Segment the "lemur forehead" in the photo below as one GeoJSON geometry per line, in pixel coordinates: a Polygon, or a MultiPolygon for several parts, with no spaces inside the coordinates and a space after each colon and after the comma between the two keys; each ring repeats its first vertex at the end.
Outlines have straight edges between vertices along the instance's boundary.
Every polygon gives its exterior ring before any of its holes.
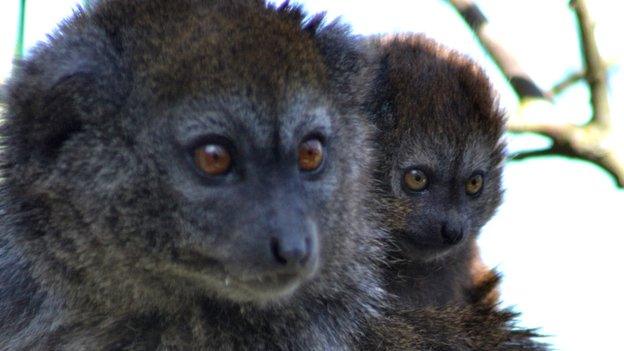
{"type": "Polygon", "coordinates": [[[325,65],[310,30],[302,26],[294,11],[285,10],[276,15],[274,10],[267,9],[265,5],[248,1],[221,1],[189,4],[185,3],[180,6],[164,5],[159,0],[160,6],[152,5],[148,2],[133,2],[132,6],[128,5],[136,15],[131,22],[110,24],[124,56],[134,72],[142,72],[134,77],[140,84],[150,86],[154,94],[160,99],[174,100],[180,97],[235,88],[249,84],[255,87],[250,93],[275,96],[288,89],[295,89],[299,86],[313,86],[322,88],[326,79],[325,65]],[[169,7],[175,7],[175,11],[164,13],[169,7]],[[258,51],[259,47],[271,49],[258,51]],[[131,41],[125,37],[133,37],[131,41]]]}
{"type": "Polygon", "coordinates": [[[397,144],[396,154],[399,161],[398,166],[403,169],[419,165],[426,165],[434,169],[452,172],[470,172],[474,170],[480,170],[485,171],[493,167],[498,166],[503,157],[504,149],[500,147],[501,142],[494,142],[482,133],[467,134],[462,138],[452,134],[442,132],[436,135],[423,133],[413,138],[402,138],[397,144]]]}
{"type": "Polygon", "coordinates": [[[179,103],[164,114],[168,124],[174,128],[177,139],[183,144],[207,134],[234,135],[249,134],[269,142],[277,135],[282,143],[289,143],[293,137],[308,134],[312,132],[325,135],[330,135],[332,130],[334,115],[330,105],[326,104],[326,99],[319,95],[311,92],[302,92],[292,97],[280,101],[278,105],[268,104],[258,101],[251,100],[244,96],[231,95],[226,97],[184,101],[179,103]]]}

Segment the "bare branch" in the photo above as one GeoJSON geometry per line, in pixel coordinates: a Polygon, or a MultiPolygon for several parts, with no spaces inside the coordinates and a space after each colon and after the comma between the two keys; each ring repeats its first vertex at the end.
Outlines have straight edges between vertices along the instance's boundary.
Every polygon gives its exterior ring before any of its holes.
{"type": "Polygon", "coordinates": [[[585,72],[577,72],[570,75],[552,87],[546,94],[551,97],[553,97],[559,94],[568,88],[572,86],[585,78],[585,72]]]}
{"type": "Polygon", "coordinates": [[[592,122],[607,128],[610,126],[610,116],[608,98],[606,71],[606,67],[602,60],[598,50],[594,34],[594,25],[584,0],[574,0],[569,3],[574,10],[578,21],[584,64],[586,73],[585,78],[589,85],[591,96],[591,103],[593,110],[592,122]]]}
{"type": "Polygon", "coordinates": [[[607,171],[614,179],[619,187],[624,188],[624,149],[622,143],[624,133],[618,135],[612,130],[607,130],[593,125],[579,126],[571,124],[548,124],[528,123],[524,124],[515,122],[507,126],[512,133],[534,133],[548,137],[553,141],[553,145],[547,149],[525,152],[516,155],[511,159],[516,160],[549,155],[556,155],[585,160],[591,162],[607,171]]]}
{"type": "MultiPolygon", "coordinates": [[[[618,186],[624,188],[624,130],[617,130],[611,126],[607,94],[606,69],[598,52],[593,32],[593,25],[583,0],[572,0],[572,4],[578,19],[583,50],[584,72],[570,77],[553,88],[553,95],[582,78],[588,82],[591,93],[591,102],[594,113],[589,123],[582,126],[571,124],[557,124],[548,116],[537,116],[538,120],[519,114],[514,115],[508,126],[510,131],[516,133],[536,133],[550,138],[553,142],[552,147],[547,149],[524,152],[511,159],[521,159],[550,155],[559,155],[589,161],[601,167],[612,175],[618,186]]],[[[476,5],[470,0],[449,0],[475,33],[482,44],[508,79],[523,104],[533,100],[546,101],[550,95],[541,91],[502,44],[494,39],[494,35],[487,30],[487,20],[476,5]]]]}
{"type": "Polygon", "coordinates": [[[542,149],[526,151],[523,151],[513,155],[511,155],[510,159],[515,160],[523,160],[529,158],[542,157],[547,156],[551,156],[555,153],[554,152],[551,148],[545,148],[547,149],[542,149]]]}
{"type": "Polygon", "coordinates": [[[485,16],[474,2],[470,0],[450,0],[451,3],[475,33],[481,43],[487,50],[510,83],[515,92],[520,98],[529,97],[549,99],[545,94],[522,68],[503,44],[495,39],[492,32],[488,28],[488,22],[485,16]]]}

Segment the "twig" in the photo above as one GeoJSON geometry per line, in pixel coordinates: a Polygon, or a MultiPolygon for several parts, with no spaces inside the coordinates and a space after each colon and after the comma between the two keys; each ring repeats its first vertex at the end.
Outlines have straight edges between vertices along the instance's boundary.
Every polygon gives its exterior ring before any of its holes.
{"type": "Polygon", "coordinates": [[[572,86],[585,78],[585,72],[577,72],[568,76],[560,82],[554,85],[546,94],[549,96],[553,97],[559,94],[568,88],[572,86]]]}
{"type": "Polygon", "coordinates": [[[510,159],[515,160],[523,160],[529,158],[548,156],[552,156],[553,155],[553,151],[552,147],[550,148],[540,149],[536,150],[524,151],[511,155],[510,159]]]}

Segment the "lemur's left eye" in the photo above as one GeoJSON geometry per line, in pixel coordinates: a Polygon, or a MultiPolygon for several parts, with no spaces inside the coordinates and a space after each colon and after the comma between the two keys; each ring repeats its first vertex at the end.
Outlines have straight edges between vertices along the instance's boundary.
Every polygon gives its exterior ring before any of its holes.
{"type": "Polygon", "coordinates": [[[411,191],[417,191],[415,192],[421,191],[427,188],[428,184],[428,178],[424,171],[417,168],[407,170],[404,174],[403,179],[404,186],[411,191]]]}
{"type": "Polygon", "coordinates": [[[483,175],[479,173],[475,173],[466,181],[465,186],[465,190],[468,195],[474,196],[478,195],[481,191],[483,187],[484,181],[483,175]]]}
{"type": "Polygon", "coordinates": [[[323,145],[319,139],[313,138],[303,142],[299,145],[298,156],[298,164],[301,171],[307,172],[311,172],[317,170],[321,166],[324,156],[324,149],[323,145]]]}

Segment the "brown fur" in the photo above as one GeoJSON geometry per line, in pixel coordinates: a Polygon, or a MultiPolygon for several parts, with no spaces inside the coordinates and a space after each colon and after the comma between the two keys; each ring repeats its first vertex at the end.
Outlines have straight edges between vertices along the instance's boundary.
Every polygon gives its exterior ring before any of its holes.
{"type": "Polygon", "coordinates": [[[515,327],[516,312],[500,309],[497,302],[490,299],[500,282],[500,275],[492,273],[471,290],[470,303],[464,306],[428,307],[413,309],[403,309],[397,306],[386,311],[386,315],[374,325],[365,341],[364,350],[396,350],[475,351],[515,351],[526,350],[542,351],[547,350],[547,346],[533,340],[540,336],[535,330],[515,327]]]}
{"type": "Polygon", "coordinates": [[[377,210],[386,229],[391,233],[388,266],[385,273],[386,284],[397,299],[386,311],[385,322],[374,325],[369,340],[371,348],[382,350],[543,350],[544,346],[534,341],[534,331],[514,327],[516,313],[499,309],[497,288],[501,278],[482,264],[475,240],[479,230],[492,215],[500,202],[500,177],[504,145],[501,140],[504,122],[493,92],[485,75],[472,61],[421,36],[400,35],[370,39],[377,73],[368,105],[373,121],[378,129],[377,143],[378,161],[375,173],[379,201],[377,210]],[[414,249],[404,243],[412,232],[429,230],[426,216],[435,216],[445,212],[457,196],[453,177],[462,177],[461,168],[484,170],[486,181],[481,197],[465,210],[471,214],[464,220],[468,233],[467,238],[457,246],[447,250],[426,250],[414,249]],[[403,166],[424,163],[438,171],[432,180],[441,183],[435,191],[451,189],[450,197],[423,198],[406,196],[398,181],[403,166]]]}

